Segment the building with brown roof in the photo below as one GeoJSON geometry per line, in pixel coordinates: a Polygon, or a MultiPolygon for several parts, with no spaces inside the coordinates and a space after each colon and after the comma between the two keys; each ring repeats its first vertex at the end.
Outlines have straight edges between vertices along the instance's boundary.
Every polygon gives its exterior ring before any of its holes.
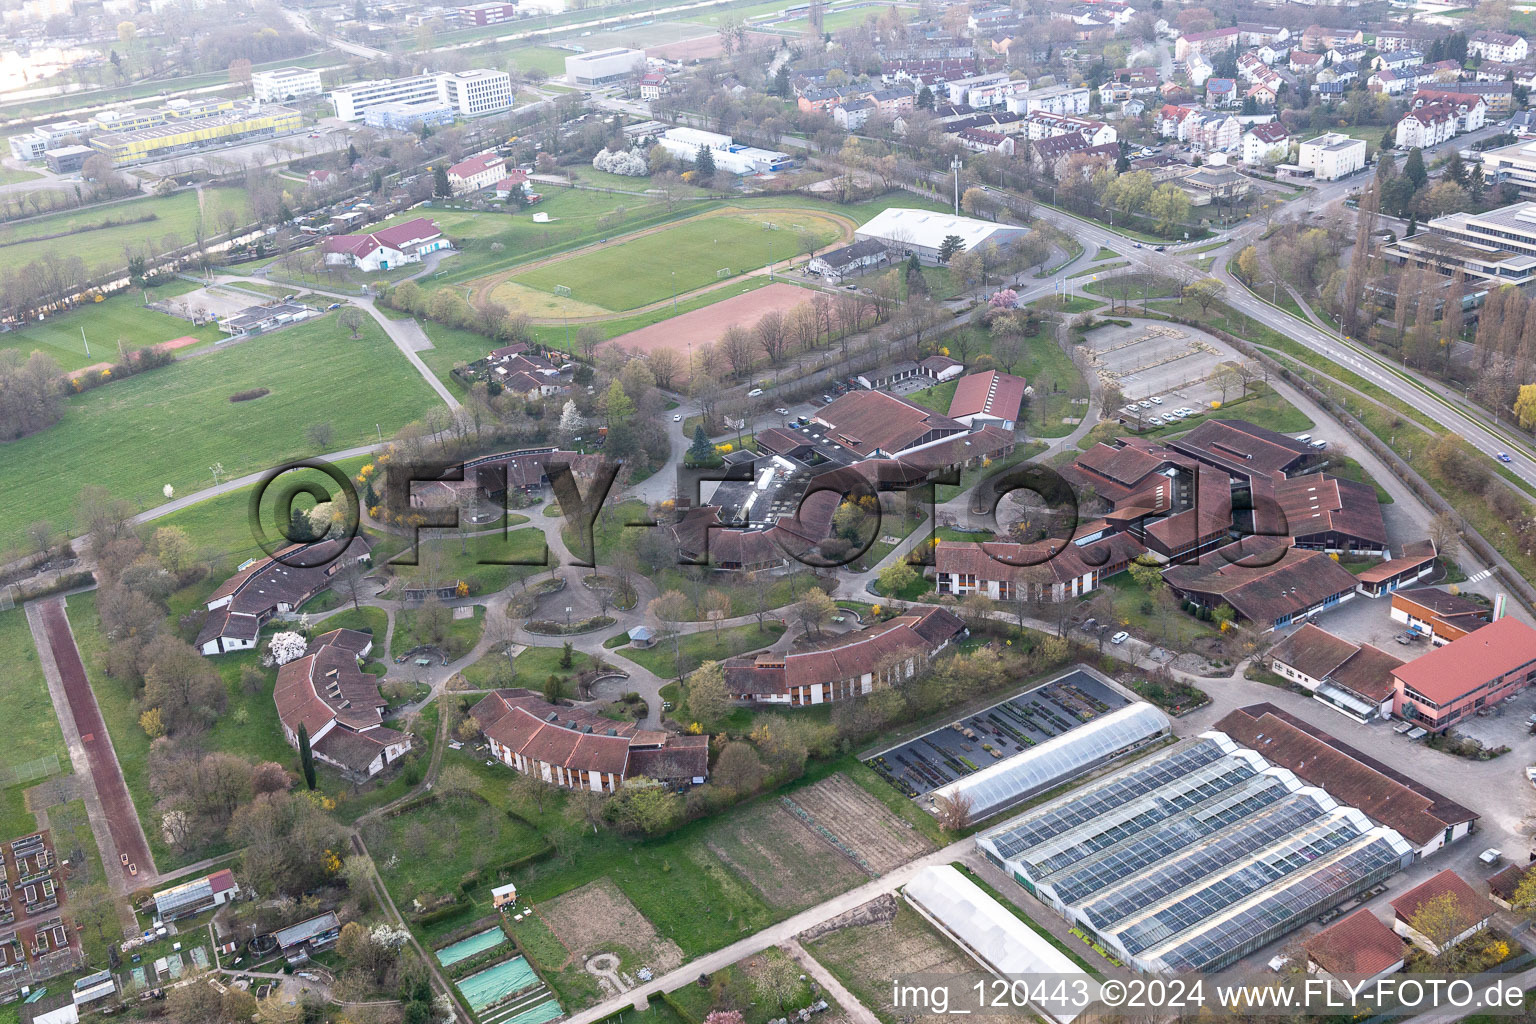
{"type": "Polygon", "coordinates": [[[1357,645],[1309,623],[1274,647],[1268,656],[1271,669],[1280,676],[1309,690],[1318,701],[1361,723],[1390,715],[1395,694],[1392,669],[1402,664],[1402,660],[1370,644],[1357,645]]]}
{"type": "Polygon", "coordinates": [[[1392,670],[1396,684],[1395,714],[1433,732],[1441,732],[1485,706],[1492,705],[1526,688],[1536,677],[1536,631],[1515,618],[1506,616],[1392,670]]]}
{"type": "Polygon", "coordinates": [[[1018,600],[1060,602],[1076,598],[1097,589],[1105,579],[1123,570],[1146,549],[1128,533],[1102,532],[1083,543],[1048,540],[1026,544],[993,541],[980,543],[940,541],[935,550],[935,576],[937,593],[961,596],[979,592],[995,600],[1007,602],[1018,600]]]}
{"type": "Polygon", "coordinates": [[[484,697],[470,712],[488,741],[493,757],[514,770],[564,788],[613,793],[629,779],[647,778],[673,787],[704,783],[708,774],[708,735],[689,736],[639,728],[634,722],[615,722],[585,708],[555,705],[526,689],[499,689],[484,697]]]}
{"type": "Polygon", "coordinates": [[[1398,935],[1379,920],[1369,908],[1363,907],[1305,940],[1303,945],[1308,957],[1308,972],[1354,982],[1362,978],[1372,980],[1401,970],[1405,963],[1405,945],[1398,935]]]}
{"type": "Polygon", "coordinates": [[[1340,553],[1381,554],[1388,552],[1386,528],[1374,487],[1320,473],[1312,473],[1273,481],[1253,480],[1254,505],[1263,501],[1266,493],[1276,504],[1283,528],[1277,532],[1293,537],[1297,547],[1340,553]]]}
{"type": "Polygon", "coordinates": [[[1433,571],[1437,554],[1433,541],[1427,539],[1405,545],[1401,554],[1357,575],[1357,590],[1364,596],[1374,598],[1390,593],[1419,580],[1433,571]]]}
{"type": "Polygon", "coordinates": [[[1517,891],[1526,878],[1531,869],[1510,863],[1487,879],[1490,900],[1504,909],[1514,910],[1517,891]]]}
{"type": "Polygon", "coordinates": [[[1485,626],[1491,619],[1491,609],[1487,606],[1439,588],[1423,587],[1393,593],[1389,617],[1408,626],[1409,630],[1428,636],[1433,646],[1442,646],[1485,626]]]}
{"type": "Polygon", "coordinates": [[[1208,419],[1181,437],[1167,440],[1168,446],[1197,460],[1227,471],[1235,476],[1250,478],[1257,476],[1276,478],[1294,473],[1315,452],[1306,444],[1286,435],[1245,421],[1208,419]]]}
{"type": "Polygon", "coordinates": [[[948,413],[949,417],[970,427],[993,424],[1009,431],[1014,430],[1027,390],[1027,383],[1024,378],[993,370],[964,376],[958,382],[948,413]]]}
{"type": "Polygon", "coordinates": [[[824,426],[830,439],[860,457],[892,457],[912,448],[966,432],[966,425],[910,401],[878,391],[854,391],[841,396],[812,416],[813,422],[824,426]]]}
{"type": "Polygon", "coordinates": [[[1227,605],[1260,632],[1284,627],[1327,610],[1354,597],[1355,578],[1324,552],[1292,547],[1286,539],[1251,537],[1205,556],[1198,563],[1173,566],[1163,571],[1163,579],[1184,599],[1203,608],[1215,609],[1227,605]]]}
{"type": "Polygon", "coordinates": [[[965,628],[956,615],[938,607],[903,615],[830,640],[811,648],[786,653],[766,652],[729,658],[723,664],[727,689],[737,698],[751,702],[805,707],[864,695],[911,677],[965,628]]]}
{"type": "Polygon", "coordinates": [[[1321,730],[1270,704],[1262,703],[1231,711],[1213,727],[1341,802],[1358,808],[1375,822],[1398,831],[1413,847],[1417,857],[1423,858],[1468,835],[1478,815],[1427,786],[1401,774],[1321,730]]]}
{"type": "Polygon", "coordinates": [[[208,615],[194,644],[204,656],[255,648],[260,629],[276,615],[291,613],[329,587],[336,572],[346,564],[368,560],[371,542],[361,534],[353,537],[286,546],[270,556],[247,561],[207,598],[208,615]]]}
{"type": "Polygon", "coordinates": [[[1412,941],[1434,956],[1485,929],[1494,913],[1494,907],[1488,899],[1480,895],[1454,870],[1446,869],[1391,901],[1395,917],[1393,927],[1396,933],[1412,941]],[[1421,928],[1431,928],[1434,934],[1428,934],[1421,928]]]}
{"type": "Polygon", "coordinates": [[[412,749],[411,735],[383,726],[382,710],[387,704],[379,694],[377,677],[361,671],[360,662],[372,650],[372,636],[356,630],[338,629],[314,638],[304,656],[279,667],[273,696],[286,740],[297,749],[301,727],[306,732],[315,758],[332,765],[353,779],[373,778],[412,749]]]}

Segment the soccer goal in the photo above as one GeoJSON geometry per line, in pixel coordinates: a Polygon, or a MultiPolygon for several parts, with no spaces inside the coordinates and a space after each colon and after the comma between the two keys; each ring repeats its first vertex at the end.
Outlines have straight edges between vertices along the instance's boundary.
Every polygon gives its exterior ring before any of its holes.
{"type": "Polygon", "coordinates": [[[556,285],[553,289],[554,295],[561,297],[570,297],[572,293],[569,287],[562,285],[556,285]]]}
{"type": "Polygon", "coordinates": [[[730,277],[732,274],[731,268],[726,267],[718,270],[716,274],[717,279],[724,279],[730,277]]]}

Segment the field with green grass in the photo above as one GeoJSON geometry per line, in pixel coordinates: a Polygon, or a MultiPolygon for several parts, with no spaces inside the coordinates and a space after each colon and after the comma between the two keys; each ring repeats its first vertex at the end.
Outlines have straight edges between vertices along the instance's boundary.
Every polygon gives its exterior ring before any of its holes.
{"type": "Polygon", "coordinates": [[[647,649],[625,648],[621,655],[663,678],[674,677],[691,672],[706,660],[721,661],[729,657],[769,646],[783,634],[785,627],[782,622],[768,621],[761,630],[753,623],[723,628],[717,632],[712,629],[684,635],[675,644],[671,636],[663,636],[654,647],[647,649]]]}
{"type": "Polygon", "coordinates": [[[39,172],[28,169],[19,169],[6,166],[0,166],[0,185],[8,185],[35,180],[41,176],[39,172]]]}
{"type": "Polygon", "coordinates": [[[86,210],[77,210],[0,226],[0,255],[10,266],[28,263],[48,252],[80,256],[90,271],[126,267],[124,249],[150,243],[159,252],[193,243],[200,216],[206,236],[218,234],[220,211],[232,210],[241,224],[249,216],[247,194],[241,188],[209,188],[201,190],[185,190],[166,197],[146,197],[86,210]],[[175,236],[176,246],[164,245],[167,236],[175,236]],[[113,227],[100,226],[113,221],[113,227]]]}
{"type": "Polygon", "coordinates": [[[559,286],[569,287],[573,299],[620,312],[667,298],[672,294],[674,273],[678,292],[713,284],[722,268],[736,274],[766,265],[775,254],[782,260],[792,253],[800,231],[810,232],[822,246],[839,238],[839,230],[832,221],[809,212],[762,214],[739,212],[691,219],[660,231],[529,270],[514,277],[514,282],[549,293],[559,286]],[[667,267],[669,275],[634,273],[634,267],[667,267]],[[777,230],[764,229],[764,222],[777,224],[777,230]]]}
{"type": "MultiPolygon", "coordinates": [[[[0,335],[0,349],[15,349],[27,354],[35,350],[50,356],[66,371],[73,371],[91,364],[118,362],[120,340],[126,350],[136,350],[185,336],[195,337],[208,344],[226,336],[213,324],[196,327],[188,321],[144,307],[145,292],[137,289],[93,303],[89,303],[0,335]],[[85,342],[90,344],[90,356],[85,353],[85,342]]],[[[191,282],[178,281],[149,291],[150,301],[185,293],[198,287],[191,282]]],[[[188,350],[182,349],[176,354],[184,356],[188,350]]]]}
{"type": "MultiPolygon", "coordinates": [[[[52,756],[57,758],[59,774],[71,774],[72,768],[24,612],[20,607],[0,613],[0,663],[6,666],[6,683],[0,690],[0,715],[10,722],[4,751],[0,753],[0,772],[4,772],[3,786],[18,767],[52,756]]],[[[23,835],[37,828],[36,819],[26,809],[23,792],[42,779],[34,779],[0,788],[0,827],[8,837],[23,835]]]]}
{"type": "Polygon", "coordinates": [[[373,550],[374,566],[385,566],[407,586],[425,585],[440,586],[457,581],[468,583],[470,595],[495,593],[517,579],[544,571],[545,563],[531,564],[546,556],[545,536],[537,528],[509,530],[505,536],[498,532],[483,534],[462,540],[451,536],[432,536],[428,531],[413,551],[408,539],[395,535],[388,536],[373,550]]]}
{"type": "Polygon", "coordinates": [[[93,482],[145,509],[162,503],[165,484],[186,493],[212,484],[209,467],[221,462],[225,478],[275,467],[290,459],[317,454],[305,431],[313,423],[329,423],[332,433],[329,450],[371,442],[425,413],[437,399],[374,321],[367,322],[358,341],[332,317],[324,317],[66,399],[64,418],[54,426],[6,445],[10,482],[0,497],[0,547],[17,544],[27,523],[46,518],[60,528],[73,528],[72,505],[78,487],[93,482]],[[262,387],[271,393],[251,401],[230,402],[231,394],[262,387]],[[131,453],[131,458],[103,457],[111,453],[131,453]]]}

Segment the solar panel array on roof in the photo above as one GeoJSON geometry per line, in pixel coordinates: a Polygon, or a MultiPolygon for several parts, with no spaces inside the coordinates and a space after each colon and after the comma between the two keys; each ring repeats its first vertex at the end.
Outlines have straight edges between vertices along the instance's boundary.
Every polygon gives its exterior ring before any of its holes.
{"type": "Polygon", "coordinates": [[[977,845],[1031,891],[1142,970],[1218,970],[1413,861],[1413,848],[1400,835],[1222,734],[1212,732],[1125,769],[978,836],[977,845]]]}

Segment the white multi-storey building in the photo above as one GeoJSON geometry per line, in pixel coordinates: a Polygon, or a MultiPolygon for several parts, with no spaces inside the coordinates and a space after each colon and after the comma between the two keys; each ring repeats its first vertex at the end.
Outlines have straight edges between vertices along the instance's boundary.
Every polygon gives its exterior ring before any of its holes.
{"type": "Polygon", "coordinates": [[[487,69],[467,71],[438,75],[440,99],[452,106],[460,116],[472,117],[508,109],[512,105],[513,91],[510,75],[505,72],[487,69]]]}
{"type": "Polygon", "coordinates": [[[404,78],[367,81],[333,90],[331,99],[338,118],[347,121],[360,121],[369,108],[388,103],[417,103],[440,98],[436,75],[418,75],[404,78]]]}
{"type": "Polygon", "coordinates": [[[469,71],[364,82],[331,91],[331,97],[338,119],[352,121],[361,120],[370,109],[387,104],[416,104],[432,102],[447,104],[461,117],[472,117],[508,109],[512,104],[513,93],[508,73],[487,69],[474,69],[469,71]]]}
{"type": "Polygon", "coordinates": [[[1008,97],[1006,103],[1008,111],[1026,115],[1037,112],[1042,112],[1067,116],[1077,116],[1087,114],[1090,108],[1090,90],[1085,87],[1058,85],[1008,97]]]}
{"type": "Polygon", "coordinates": [[[1525,60],[1528,55],[1528,42],[1524,37],[1507,33],[1484,30],[1475,32],[1467,40],[1467,51],[1469,55],[1497,62],[1511,63],[1525,60]]]}
{"type": "Polygon", "coordinates": [[[294,67],[288,67],[266,71],[256,72],[251,75],[253,97],[258,102],[283,103],[302,98],[321,95],[324,91],[319,70],[294,67]]]}
{"type": "Polygon", "coordinates": [[[1339,133],[1326,133],[1313,139],[1302,142],[1299,148],[1298,165],[1305,170],[1312,170],[1317,180],[1336,180],[1364,168],[1367,148],[1365,140],[1355,139],[1339,133]]]}

